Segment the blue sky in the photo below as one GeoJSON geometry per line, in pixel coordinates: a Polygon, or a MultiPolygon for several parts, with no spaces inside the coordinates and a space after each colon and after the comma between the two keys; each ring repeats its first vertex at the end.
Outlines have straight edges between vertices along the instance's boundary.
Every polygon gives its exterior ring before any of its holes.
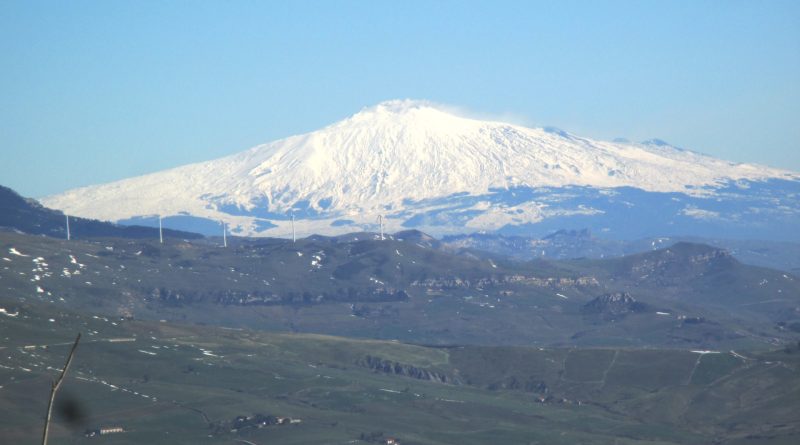
{"type": "Polygon", "coordinates": [[[0,183],[35,197],[227,155],[272,140],[319,128],[383,100],[398,98],[425,99],[536,126],[553,125],[581,135],[604,139],[623,137],[636,140],[658,137],[677,145],[734,161],[759,163],[800,171],[800,1],[580,1],[516,2],[384,1],[254,2],[150,1],[1,1],[0,8],[0,183]]]}

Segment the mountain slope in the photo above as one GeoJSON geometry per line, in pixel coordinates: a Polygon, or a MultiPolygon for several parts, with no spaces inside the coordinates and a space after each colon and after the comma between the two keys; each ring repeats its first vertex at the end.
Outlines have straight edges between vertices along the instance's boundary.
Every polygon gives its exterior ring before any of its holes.
{"type": "Polygon", "coordinates": [[[442,244],[453,251],[468,251],[478,255],[497,255],[524,260],[540,258],[555,259],[592,258],[609,258],[663,248],[678,242],[687,242],[705,244],[729,251],[736,258],[746,264],[792,272],[796,272],[800,267],[800,244],[793,242],[768,241],[752,239],[746,240],[688,237],[653,237],[629,241],[608,239],[596,236],[587,230],[560,230],[542,238],[515,236],[485,233],[461,234],[442,238],[442,244]]]}
{"type": "MultiPolygon", "coordinates": [[[[229,221],[238,233],[254,234],[271,229],[270,235],[287,235],[289,210],[294,209],[299,229],[342,233],[373,222],[379,214],[385,214],[389,228],[413,227],[430,228],[435,234],[465,227],[482,230],[534,223],[558,216],[603,214],[605,209],[578,203],[561,208],[552,204],[559,199],[532,196],[544,188],[634,189],[656,194],[677,194],[698,200],[715,194],[724,187],[748,188],[751,182],[770,180],[798,182],[799,174],[760,166],[735,164],[666,145],[661,141],[636,144],[595,141],[558,130],[528,128],[504,123],[463,118],[425,102],[389,101],[364,110],[344,120],[317,131],[261,145],[238,154],[108,184],[77,189],[44,199],[44,204],[75,214],[110,220],[130,222],[147,215],[180,215],[229,221]]],[[[680,208],[688,218],[707,218],[720,213],[685,202],[680,208]]]]}
{"type": "MultiPolygon", "coordinates": [[[[0,228],[5,228],[30,234],[43,235],[62,238],[66,238],[66,221],[63,213],[42,206],[34,200],[24,198],[11,189],[0,185],[0,228]]],[[[70,231],[72,236],[77,238],[100,237],[143,238],[157,239],[159,235],[158,231],[150,227],[134,226],[126,226],[95,220],[70,216],[70,231]]],[[[167,237],[192,239],[201,238],[199,234],[166,229],[162,233],[167,237]]]]}
{"type": "MultiPolygon", "coordinates": [[[[25,445],[40,443],[41,411],[49,392],[49,384],[60,370],[75,332],[85,333],[55,407],[52,443],[154,444],[195,443],[317,444],[322,443],[386,443],[389,436],[405,444],[431,445],[504,443],[591,444],[795,444],[800,426],[800,382],[797,378],[800,354],[795,346],[774,352],[734,351],[714,353],[672,349],[600,349],[476,346],[433,348],[396,342],[219,328],[182,323],[152,322],[57,309],[31,299],[0,315],[0,336],[4,337],[0,395],[0,435],[6,443],[25,445]],[[90,438],[83,437],[84,431],[110,426],[122,427],[125,432],[90,438]],[[302,421],[290,424],[277,424],[276,415],[302,421]],[[77,414],[65,416],[68,407],[77,414]]],[[[7,297],[0,294],[0,307],[9,308],[7,297]]]]}
{"type": "MultiPolygon", "coordinates": [[[[423,234],[405,232],[402,240],[395,236],[380,241],[375,234],[354,234],[349,237],[310,237],[293,242],[285,239],[235,239],[227,248],[204,241],[102,239],[98,241],[67,241],[0,231],[0,285],[9,301],[39,301],[56,311],[62,308],[155,320],[165,319],[227,326],[402,340],[422,344],[600,345],[689,347],[708,349],[755,347],[771,344],[797,343],[800,320],[800,281],[783,272],[743,265],[711,247],[689,244],[612,260],[519,263],[457,255],[425,244],[423,234]],[[649,310],[595,317],[586,313],[585,305],[599,296],[625,292],[649,310]]],[[[16,303],[1,306],[14,313],[16,303]]]]}
{"type": "Polygon", "coordinates": [[[601,281],[610,280],[617,287],[641,294],[651,293],[660,299],[700,305],[706,307],[717,307],[733,313],[741,311],[753,311],[769,314],[777,320],[786,317],[792,318],[796,314],[800,287],[795,276],[771,269],[746,265],[738,261],[727,251],[706,245],[683,242],[679,242],[667,248],[605,260],[576,260],[571,263],[580,266],[584,273],[590,273],[601,281]]]}

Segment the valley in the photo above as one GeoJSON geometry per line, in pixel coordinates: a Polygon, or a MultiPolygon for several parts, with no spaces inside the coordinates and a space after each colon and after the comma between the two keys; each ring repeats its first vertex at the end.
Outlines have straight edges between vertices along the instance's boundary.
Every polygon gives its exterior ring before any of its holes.
{"type": "Polygon", "coordinates": [[[390,341],[360,340],[312,334],[279,333],[79,314],[64,310],[53,312],[49,303],[31,302],[19,305],[15,316],[3,316],[0,331],[3,341],[0,398],[5,415],[0,423],[0,435],[16,444],[36,443],[49,380],[57,371],[76,331],[85,333],[60,399],[78,407],[78,415],[57,417],[52,436],[57,443],[240,443],[385,443],[389,437],[407,444],[485,443],[489,439],[511,443],[793,443],[797,438],[798,371],[800,352],[796,346],[772,352],[758,352],[613,348],[564,348],[475,346],[425,347],[390,341]],[[124,432],[86,438],[84,431],[114,426],[124,432]],[[278,418],[294,419],[294,423],[276,424],[278,418]]]}
{"type": "Polygon", "coordinates": [[[36,442],[47,389],[77,331],[85,335],[60,399],[70,407],[58,417],[53,433],[59,443],[287,443],[378,443],[431,444],[503,442],[510,443],[728,443],[793,443],[800,432],[796,417],[800,363],[800,291],[795,277],[789,273],[742,264],[724,250],[688,242],[620,258],[522,261],[451,251],[423,233],[408,230],[382,239],[374,232],[292,240],[233,238],[225,248],[217,240],[93,238],[69,241],[6,231],[0,233],[0,404],[8,414],[0,423],[0,436],[21,444],[36,442]]]}

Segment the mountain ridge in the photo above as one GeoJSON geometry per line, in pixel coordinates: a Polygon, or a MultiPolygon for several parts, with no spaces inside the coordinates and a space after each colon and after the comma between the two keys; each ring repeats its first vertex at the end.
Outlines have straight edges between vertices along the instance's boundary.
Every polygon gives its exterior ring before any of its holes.
{"type": "MultiPolygon", "coordinates": [[[[371,224],[381,213],[393,231],[417,226],[414,217],[427,214],[420,227],[429,232],[455,230],[462,226],[480,230],[496,230],[506,225],[532,224],[554,216],[591,215],[605,211],[582,204],[559,210],[543,199],[515,200],[495,197],[505,191],[579,187],[608,190],[630,187],[653,193],[678,193],[694,198],[708,197],[727,186],[746,188],[749,183],[769,180],[800,181],[797,173],[747,164],[735,164],[660,143],[633,144],[598,141],[563,132],[460,117],[428,102],[403,100],[382,102],[322,129],[260,145],[233,155],[106,184],[76,189],[42,199],[45,205],[83,216],[126,222],[153,215],[182,215],[230,222],[233,231],[245,235],[288,235],[288,212],[294,212],[299,230],[342,233],[371,224]],[[452,210],[443,219],[437,216],[442,208],[452,210]]],[[[714,215],[690,208],[695,217],[714,215]]]]}
{"type": "MultiPolygon", "coordinates": [[[[11,189],[0,185],[0,229],[35,235],[43,235],[59,238],[66,238],[66,224],[65,215],[61,212],[44,207],[34,199],[23,197],[11,189]]],[[[151,238],[158,238],[159,234],[157,230],[151,227],[120,225],[102,221],[76,217],[70,215],[69,219],[71,236],[79,239],[84,238],[114,237],[134,239],[151,238]]],[[[198,239],[203,236],[199,234],[168,229],[161,231],[166,238],[198,239]]]]}

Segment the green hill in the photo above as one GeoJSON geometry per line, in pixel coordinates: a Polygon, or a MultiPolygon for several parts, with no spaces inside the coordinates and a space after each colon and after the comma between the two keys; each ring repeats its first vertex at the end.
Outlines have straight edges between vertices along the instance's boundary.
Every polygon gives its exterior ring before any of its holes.
{"type": "Polygon", "coordinates": [[[579,349],[469,346],[434,349],[388,341],[364,340],[308,334],[289,334],[115,318],[59,310],[39,301],[20,302],[12,311],[5,297],[0,304],[8,311],[0,315],[3,360],[0,373],[0,435],[5,443],[30,444],[37,443],[50,380],[61,366],[76,331],[85,334],[59,398],[53,431],[53,443],[235,443],[239,442],[296,444],[325,443],[381,443],[391,436],[406,444],[480,444],[495,441],[511,444],[545,443],[564,444],[794,443],[800,431],[798,419],[800,352],[795,348],[767,353],[707,353],[662,349],[579,349]],[[121,426],[126,432],[92,438],[83,437],[85,430],[121,426]],[[268,422],[281,416],[301,421],[283,425],[268,422]],[[62,413],[66,405],[75,416],[68,420],[62,413]],[[434,376],[449,376],[448,384],[434,376]]]}
{"type": "Polygon", "coordinates": [[[236,240],[226,249],[204,240],[200,242],[169,240],[164,244],[146,240],[100,239],[67,242],[63,240],[12,233],[0,233],[0,287],[9,297],[47,302],[56,307],[153,320],[170,320],[235,327],[398,340],[422,344],[538,345],[543,346],[660,346],[687,348],[769,348],[798,339],[798,333],[789,328],[800,320],[794,308],[800,305],[800,288],[795,278],[787,273],[743,265],[718,250],[693,244],[614,260],[522,263],[455,255],[412,239],[375,240],[371,234],[354,234],[349,239],[314,237],[294,242],[278,239],[236,240]],[[599,296],[626,291],[641,309],[617,315],[589,316],[585,305],[599,296]]]}

